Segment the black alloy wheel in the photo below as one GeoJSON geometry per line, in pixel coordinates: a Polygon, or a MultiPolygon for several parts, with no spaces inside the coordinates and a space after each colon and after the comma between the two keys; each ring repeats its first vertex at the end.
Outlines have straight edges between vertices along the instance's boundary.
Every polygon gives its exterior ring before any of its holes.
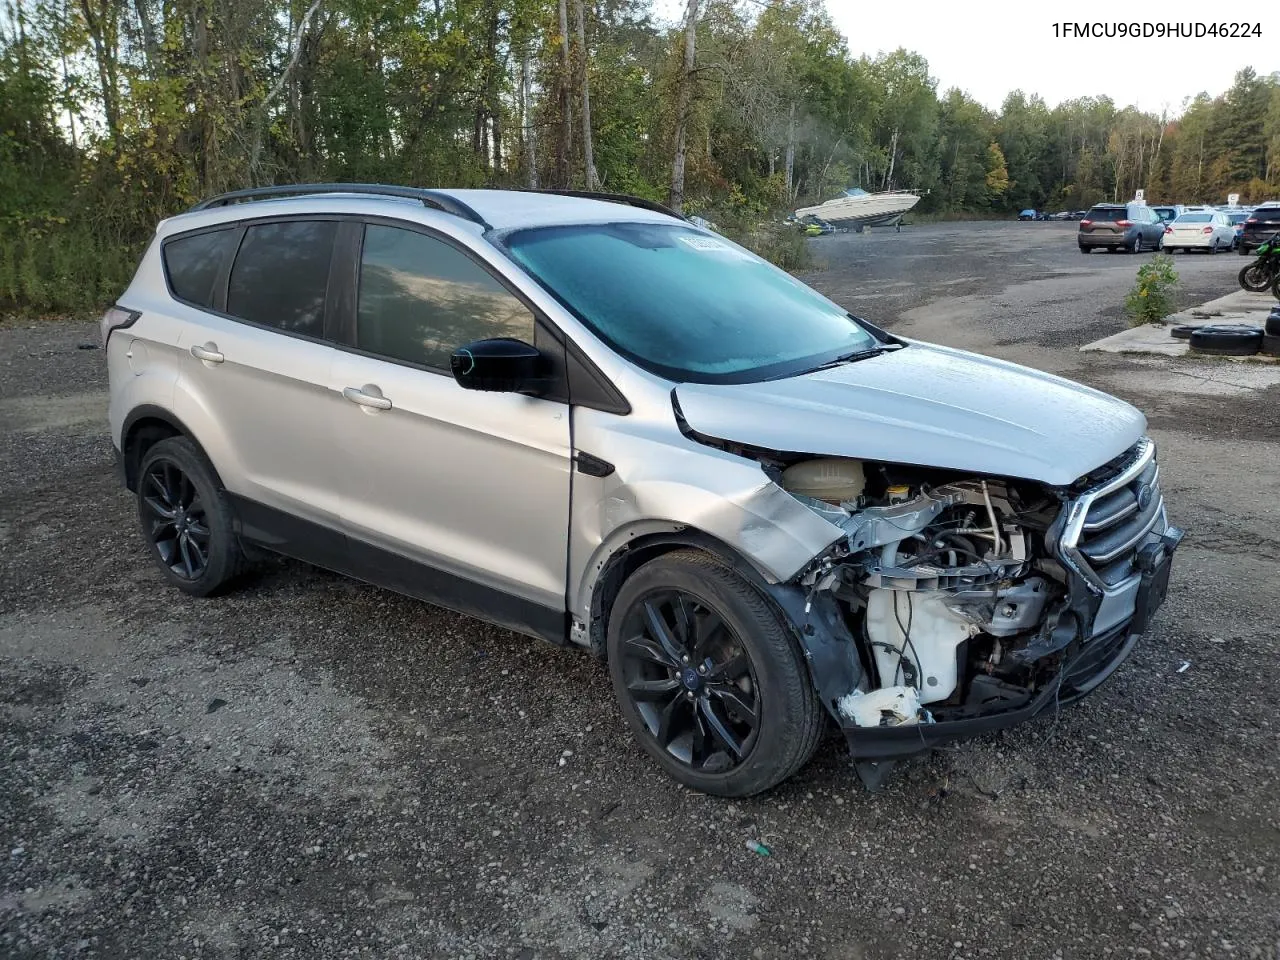
{"type": "Polygon", "coordinates": [[[177,577],[195,582],[205,573],[209,564],[211,531],[208,525],[205,505],[191,480],[178,464],[164,457],[151,460],[141,481],[140,506],[144,527],[161,563],[177,577]]]}
{"type": "Polygon", "coordinates": [[[140,528],[161,573],[170,584],[195,597],[212,595],[236,578],[248,565],[233,527],[233,513],[216,472],[202,452],[187,437],[177,436],[159,441],[144,452],[137,472],[138,512],[140,528]]]}
{"type": "Polygon", "coordinates": [[[720,796],[750,797],[790,777],[810,760],[826,728],[828,717],[814,690],[811,675],[793,630],[778,607],[728,563],[704,551],[683,547],[646,561],[626,578],[612,602],[605,644],[611,683],[624,719],[642,749],[671,777],[691,789],[720,796]]]}
{"type": "Polygon", "coordinates": [[[744,762],[755,748],[761,707],[758,685],[749,653],[722,618],[693,594],[677,590],[659,590],[642,597],[628,612],[623,628],[622,668],[626,691],[655,743],[681,764],[702,772],[723,773],[744,762]]]}

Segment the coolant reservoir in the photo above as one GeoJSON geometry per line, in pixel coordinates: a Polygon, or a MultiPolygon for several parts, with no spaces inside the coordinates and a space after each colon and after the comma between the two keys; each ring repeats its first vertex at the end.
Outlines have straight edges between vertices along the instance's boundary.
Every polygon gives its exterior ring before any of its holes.
{"type": "Polygon", "coordinates": [[[862,494],[865,484],[865,478],[862,461],[844,458],[822,458],[799,462],[785,469],[782,474],[782,487],[792,493],[832,503],[855,501],[862,494]]]}

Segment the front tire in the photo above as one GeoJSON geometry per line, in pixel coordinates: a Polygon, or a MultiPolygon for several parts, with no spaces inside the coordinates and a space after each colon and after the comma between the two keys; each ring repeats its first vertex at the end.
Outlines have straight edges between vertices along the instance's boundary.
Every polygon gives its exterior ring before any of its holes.
{"type": "Polygon", "coordinates": [[[223,588],[243,572],[245,559],[233,529],[231,507],[211,465],[190,440],[180,435],[157,442],[144,454],[138,470],[138,504],[140,529],[160,572],[169,583],[191,596],[208,596],[223,588]]]}
{"type": "Polygon", "coordinates": [[[799,770],[812,757],[825,727],[825,718],[799,650],[776,609],[757,590],[716,558],[696,550],[679,550],[647,562],[624,583],[613,606],[606,640],[611,681],[626,723],[647,753],[675,780],[700,792],[729,797],[749,796],[771,788],[799,770]]]}

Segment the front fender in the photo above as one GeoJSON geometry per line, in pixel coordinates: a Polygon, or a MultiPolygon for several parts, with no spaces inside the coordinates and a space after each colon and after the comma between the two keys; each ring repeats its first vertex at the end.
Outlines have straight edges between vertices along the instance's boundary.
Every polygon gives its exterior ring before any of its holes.
{"type": "Polygon", "coordinates": [[[613,556],[638,537],[691,529],[718,541],[742,558],[768,583],[790,581],[814,559],[844,535],[843,530],[820,517],[771,481],[756,462],[691,442],[678,433],[673,422],[671,431],[636,431],[620,437],[618,433],[577,429],[579,447],[610,462],[616,469],[605,478],[574,474],[569,592],[572,613],[583,623],[590,623],[592,597],[599,577],[613,556]]]}

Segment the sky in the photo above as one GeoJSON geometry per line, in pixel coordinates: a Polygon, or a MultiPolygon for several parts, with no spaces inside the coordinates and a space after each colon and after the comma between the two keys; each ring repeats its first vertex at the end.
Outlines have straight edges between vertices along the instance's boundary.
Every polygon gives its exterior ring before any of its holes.
{"type": "MultiPolygon", "coordinates": [[[[1280,7],[1265,0],[1207,3],[1202,0],[1131,0],[1107,3],[1042,0],[987,0],[964,4],[939,0],[826,0],[827,8],[855,56],[905,47],[926,57],[940,94],[950,87],[959,87],[989,108],[998,109],[1010,89],[1039,94],[1049,106],[1080,96],[1108,96],[1119,106],[1133,105],[1158,114],[1167,109],[1171,118],[1181,113],[1185,100],[1204,90],[1214,97],[1228,89],[1237,70],[1250,65],[1261,75],[1280,70],[1280,7]],[[1066,21],[1083,23],[1178,24],[1247,23],[1261,26],[1261,38],[1103,38],[1055,37],[1054,24],[1066,21]]],[[[679,19],[685,5],[679,0],[657,0],[656,10],[665,19],[679,19]]]]}
{"type": "Polygon", "coordinates": [[[867,3],[856,0],[827,0],[827,8],[855,54],[871,55],[904,46],[926,57],[940,93],[955,85],[988,107],[996,110],[1012,88],[1040,94],[1050,106],[1080,96],[1108,96],[1120,106],[1132,105],[1157,114],[1167,107],[1170,117],[1181,112],[1185,100],[1204,90],[1214,97],[1228,89],[1237,70],[1250,65],[1261,75],[1280,69],[1280,10],[1266,0],[1226,3],[1189,2],[1185,0],[1130,0],[1124,3],[1051,2],[988,0],[974,5],[936,2],[867,3]],[[1131,26],[1177,24],[1187,27],[1219,21],[1260,25],[1262,36],[1243,38],[1089,38],[1055,36],[1055,22],[1113,23],[1119,20],[1131,26]]]}

